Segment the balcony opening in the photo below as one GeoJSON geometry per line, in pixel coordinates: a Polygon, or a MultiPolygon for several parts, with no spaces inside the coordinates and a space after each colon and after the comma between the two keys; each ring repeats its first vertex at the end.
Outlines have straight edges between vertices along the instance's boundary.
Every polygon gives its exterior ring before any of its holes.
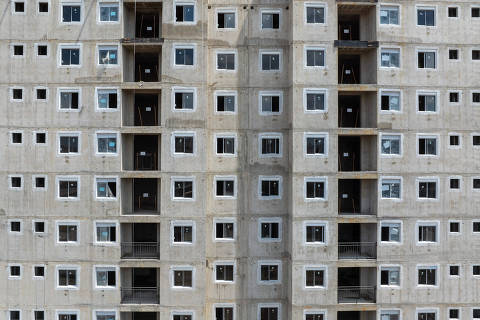
{"type": "Polygon", "coordinates": [[[134,135],[134,170],[158,170],[158,135],[134,135]]]}
{"type": "Polygon", "coordinates": [[[153,223],[125,223],[121,225],[121,257],[128,259],[132,258],[147,259],[159,259],[159,224],[153,223]]]}
{"type": "Polygon", "coordinates": [[[376,303],[376,268],[366,267],[343,267],[338,269],[338,303],[376,303]]]}
{"type": "Polygon", "coordinates": [[[134,39],[138,42],[149,42],[160,39],[162,32],[161,28],[162,24],[161,18],[162,18],[162,3],[152,3],[137,1],[136,5],[132,3],[126,3],[124,10],[124,26],[125,34],[124,39],[128,42],[134,39]]]}
{"type": "Polygon", "coordinates": [[[360,15],[338,15],[338,33],[339,31],[338,40],[360,40],[360,15]]]}
{"type": "Polygon", "coordinates": [[[152,214],[157,215],[159,212],[160,179],[148,178],[124,178],[121,185],[122,195],[122,210],[123,214],[145,214],[150,215],[152,214]]]}
{"type": "Polygon", "coordinates": [[[137,10],[136,17],[136,38],[159,38],[160,26],[160,15],[158,11],[148,10],[137,10]]]}
{"type": "Polygon", "coordinates": [[[337,314],[337,320],[376,320],[376,312],[374,311],[338,311],[337,314]]]}
{"type": "Polygon", "coordinates": [[[376,224],[368,223],[340,223],[338,226],[338,255],[339,259],[376,259],[376,250],[377,246],[376,239],[377,239],[376,224]]]}
{"type": "Polygon", "coordinates": [[[138,52],[140,53],[135,53],[135,82],[143,81],[144,82],[159,82],[159,61],[160,57],[158,53],[142,52],[138,52]]]}
{"type": "Polygon", "coordinates": [[[338,61],[338,84],[375,84],[377,79],[376,74],[377,67],[376,63],[377,59],[376,54],[376,50],[345,49],[339,48],[338,61]]]}
{"type": "Polygon", "coordinates": [[[348,93],[338,95],[338,112],[339,128],[375,128],[377,125],[377,111],[376,93],[372,92],[368,92],[359,94],[346,92],[348,93]]]}
{"type": "Polygon", "coordinates": [[[134,114],[134,122],[135,126],[158,126],[159,112],[158,108],[159,96],[158,94],[136,94],[134,103],[135,107],[134,114]]]}
{"type": "Polygon", "coordinates": [[[338,179],[338,210],[339,214],[350,215],[375,215],[377,211],[377,180],[371,179],[338,179]]]}
{"type": "Polygon", "coordinates": [[[161,318],[160,317],[159,313],[155,312],[121,312],[120,316],[120,320],[158,320],[161,318]]]}
{"type": "MultiPolygon", "coordinates": [[[[376,40],[376,8],[375,4],[366,3],[362,4],[343,4],[338,6],[338,40],[350,42],[351,41],[371,41],[376,40]]],[[[358,46],[358,43],[354,45],[358,46]]]]}
{"type": "Polygon", "coordinates": [[[360,84],[360,55],[339,55],[339,80],[339,84],[360,84]]]}
{"type": "Polygon", "coordinates": [[[376,171],[377,152],[376,149],[376,136],[339,136],[338,139],[338,169],[340,172],[357,171],[376,171]]]}
{"type": "Polygon", "coordinates": [[[158,268],[121,268],[121,303],[126,304],[158,304],[159,302],[158,268]]]}

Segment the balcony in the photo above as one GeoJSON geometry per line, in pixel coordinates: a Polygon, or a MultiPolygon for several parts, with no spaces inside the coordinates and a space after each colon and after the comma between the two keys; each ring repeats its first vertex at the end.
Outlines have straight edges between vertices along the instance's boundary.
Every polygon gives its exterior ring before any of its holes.
{"type": "Polygon", "coordinates": [[[159,214],[160,179],[150,178],[124,178],[122,181],[122,214],[154,214],[159,214]]]}
{"type": "Polygon", "coordinates": [[[124,10],[124,26],[125,34],[121,42],[125,44],[159,44],[164,40],[161,38],[162,32],[162,3],[160,2],[155,3],[150,0],[145,1],[139,0],[132,4],[124,1],[125,5],[124,10]]]}
{"type": "Polygon", "coordinates": [[[159,224],[153,223],[121,223],[121,259],[160,259],[159,231],[159,224]]]}
{"type": "MultiPolygon", "coordinates": [[[[377,128],[377,96],[376,92],[343,92],[338,95],[338,124],[339,128],[347,128],[351,129],[356,128],[377,128]]],[[[356,130],[349,130],[353,132],[356,130]]]]}
{"type": "MultiPolygon", "coordinates": [[[[160,320],[160,313],[156,312],[120,312],[120,320],[160,320]]],[[[122,0],[125,1],[130,1],[128,0],[122,0]]]]}
{"type": "Polygon", "coordinates": [[[159,169],[160,135],[134,134],[125,134],[122,136],[123,146],[123,169],[129,171],[155,171],[159,169]]]}
{"type": "Polygon", "coordinates": [[[159,82],[161,79],[161,61],[162,51],[161,47],[136,46],[132,47],[124,46],[123,51],[124,63],[123,68],[124,82],[159,82]]]}
{"type": "Polygon", "coordinates": [[[354,267],[352,268],[338,268],[338,286],[337,293],[338,303],[350,303],[354,304],[371,303],[376,303],[376,268],[372,267],[354,267]]]}
{"type": "Polygon", "coordinates": [[[377,202],[378,197],[377,192],[378,188],[376,179],[338,179],[338,213],[341,215],[375,215],[377,212],[378,200],[377,202]]]}
{"type": "Polygon", "coordinates": [[[338,244],[338,255],[339,259],[376,259],[377,253],[377,242],[343,242],[338,244]]]}
{"type": "Polygon", "coordinates": [[[337,314],[337,320],[376,320],[376,312],[374,311],[338,311],[337,314]]]}
{"type": "Polygon", "coordinates": [[[338,171],[342,172],[349,171],[377,171],[377,140],[376,136],[368,135],[370,136],[338,136],[338,171]]]}
{"type": "Polygon", "coordinates": [[[130,91],[125,91],[123,99],[124,99],[122,116],[123,122],[123,126],[136,127],[144,127],[159,126],[160,122],[160,114],[161,94],[160,90],[149,93],[138,93],[130,91]]]}
{"type": "Polygon", "coordinates": [[[376,223],[338,223],[338,260],[351,259],[376,259],[377,255],[377,247],[376,240],[377,238],[376,223]]]}
{"type": "Polygon", "coordinates": [[[158,274],[159,270],[156,268],[121,268],[121,304],[159,304],[159,291],[158,274]]]}
{"type": "Polygon", "coordinates": [[[139,287],[131,288],[121,287],[121,304],[159,304],[159,291],[157,287],[153,288],[143,288],[139,287]]]}

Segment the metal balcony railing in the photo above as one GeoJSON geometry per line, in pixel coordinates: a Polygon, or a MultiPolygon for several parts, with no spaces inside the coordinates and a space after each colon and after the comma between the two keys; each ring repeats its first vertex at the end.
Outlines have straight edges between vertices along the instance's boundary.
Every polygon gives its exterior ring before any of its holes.
{"type": "Polygon", "coordinates": [[[159,292],[157,287],[121,287],[121,304],[159,304],[159,292]]]}
{"type": "Polygon", "coordinates": [[[158,259],[160,256],[160,247],[158,242],[121,242],[121,258],[135,258],[154,259],[158,259]]]}
{"type": "Polygon", "coordinates": [[[376,303],[376,286],[338,286],[338,303],[376,303]]]}
{"type": "Polygon", "coordinates": [[[339,259],[376,259],[377,253],[377,247],[376,242],[342,242],[338,244],[338,255],[339,259]]]}

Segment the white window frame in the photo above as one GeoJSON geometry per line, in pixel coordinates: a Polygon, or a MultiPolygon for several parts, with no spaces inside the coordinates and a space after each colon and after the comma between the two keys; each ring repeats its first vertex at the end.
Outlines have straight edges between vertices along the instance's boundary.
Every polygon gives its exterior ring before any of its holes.
{"type": "Polygon", "coordinates": [[[264,73],[279,73],[283,71],[283,50],[281,49],[275,49],[271,48],[273,49],[260,49],[258,58],[259,60],[259,72],[264,73]],[[279,67],[278,71],[277,69],[271,70],[273,69],[267,70],[263,70],[262,65],[263,56],[264,54],[273,55],[278,55],[279,59],[279,67]]]}
{"type": "Polygon", "coordinates": [[[81,153],[81,132],[77,131],[67,132],[69,131],[61,131],[57,132],[57,156],[69,156],[67,157],[74,156],[79,156],[81,153]],[[69,137],[76,136],[78,139],[78,152],[76,153],[60,153],[60,137],[65,137],[63,136],[69,137]]]}
{"type": "Polygon", "coordinates": [[[456,5],[448,5],[446,8],[446,15],[447,19],[459,19],[460,15],[460,7],[456,5]],[[455,17],[450,17],[448,13],[449,9],[450,8],[456,8],[457,10],[457,16],[455,17]]]}
{"type": "Polygon", "coordinates": [[[33,100],[37,102],[35,103],[45,103],[49,101],[49,91],[48,87],[44,86],[35,86],[33,92],[33,100]],[[46,90],[46,99],[38,99],[37,96],[37,91],[38,89],[42,89],[46,90]]]}
{"type": "Polygon", "coordinates": [[[447,310],[448,318],[449,316],[448,320],[457,320],[461,319],[462,311],[461,313],[461,308],[457,307],[458,308],[448,308],[447,310]],[[458,310],[458,318],[451,318],[450,315],[450,311],[451,309],[455,309],[458,310]]]}
{"type": "Polygon", "coordinates": [[[94,137],[95,156],[111,156],[115,157],[118,156],[119,152],[120,145],[119,144],[120,136],[118,132],[106,131],[96,131],[94,137]],[[98,140],[99,138],[103,138],[103,136],[107,136],[108,134],[108,138],[112,138],[115,137],[116,141],[116,152],[99,152],[98,149],[98,140]]]}
{"type": "Polygon", "coordinates": [[[56,190],[56,200],[61,201],[78,201],[80,200],[81,188],[81,180],[80,176],[76,176],[70,175],[72,176],[56,176],[55,180],[56,190]],[[60,189],[59,182],[62,181],[76,181],[77,183],[77,197],[60,197],[60,189]]]}
{"type": "Polygon", "coordinates": [[[402,310],[400,309],[394,308],[390,308],[388,309],[379,309],[378,316],[379,317],[378,320],[382,320],[382,318],[381,317],[383,312],[385,312],[389,314],[398,314],[399,316],[398,320],[399,319],[400,320],[404,319],[402,317],[402,310]]]}
{"type": "Polygon", "coordinates": [[[55,221],[55,244],[58,245],[76,245],[76,246],[80,245],[80,222],[75,220],[57,220],[59,221],[55,221]],[[64,241],[66,242],[59,241],[60,234],[59,231],[59,227],[62,226],[76,226],[77,228],[77,240],[75,241],[64,241]]]}
{"type": "Polygon", "coordinates": [[[196,225],[194,220],[172,220],[170,223],[170,245],[173,246],[192,246],[195,244],[196,238],[196,225]],[[178,227],[191,227],[192,229],[192,242],[174,242],[174,227],[178,227]]]}
{"type": "Polygon", "coordinates": [[[237,134],[234,132],[227,132],[223,133],[215,133],[214,136],[214,144],[213,146],[215,151],[215,155],[218,157],[225,157],[229,158],[233,157],[237,157],[238,153],[238,141],[237,134]],[[217,139],[220,138],[233,138],[234,140],[234,152],[233,154],[229,153],[218,153],[217,146],[217,139]]]}
{"type": "Polygon", "coordinates": [[[449,105],[451,105],[458,106],[462,104],[462,99],[463,93],[462,95],[462,90],[448,90],[447,93],[447,100],[449,105]],[[459,99],[459,101],[457,102],[450,102],[450,93],[458,93],[459,99]]]}
{"type": "Polygon", "coordinates": [[[402,9],[400,5],[393,3],[389,3],[381,2],[378,11],[378,25],[381,27],[391,28],[391,27],[395,28],[399,28],[401,25],[401,11],[402,9]],[[398,11],[398,24],[389,24],[391,23],[385,24],[381,24],[381,11],[382,7],[396,7],[398,11]]]}
{"type": "Polygon", "coordinates": [[[418,29],[418,27],[423,28],[437,28],[439,20],[437,16],[437,6],[435,5],[429,5],[431,4],[426,5],[422,4],[415,5],[415,10],[414,14],[415,20],[415,25],[418,29]],[[434,12],[434,25],[432,26],[422,25],[418,25],[418,12],[419,8],[421,10],[433,10],[434,12]]]}
{"type": "MultiPolygon", "coordinates": [[[[17,59],[24,59],[26,56],[26,44],[24,43],[10,43],[10,58],[17,59]],[[23,48],[23,54],[21,55],[15,55],[14,52],[14,47],[16,46],[22,46],[23,48]]],[[[25,4],[27,3],[25,2],[24,2],[25,4]]]]}
{"type": "Polygon", "coordinates": [[[119,286],[119,277],[120,279],[119,271],[119,267],[114,265],[94,265],[92,269],[93,273],[92,277],[93,279],[93,289],[96,290],[116,290],[119,286]],[[101,269],[99,271],[114,271],[115,273],[115,286],[99,286],[98,284],[97,271],[97,269],[101,269]]]}
{"type": "Polygon", "coordinates": [[[381,132],[379,135],[379,142],[378,140],[379,148],[379,156],[382,158],[398,158],[403,157],[403,134],[399,133],[391,132],[381,132]],[[383,137],[399,137],[399,154],[388,154],[382,153],[382,149],[381,145],[383,137]]]}
{"type": "Polygon", "coordinates": [[[213,277],[214,283],[219,284],[235,284],[237,279],[237,268],[235,260],[218,260],[213,263],[213,277]],[[219,265],[226,265],[233,266],[233,281],[217,280],[217,266],[219,265]]]}
{"type": "MultiPolygon", "coordinates": [[[[11,11],[12,15],[26,15],[27,9],[27,4],[28,0],[11,0],[11,11]],[[22,12],[16,12],[15,9],[15,2],[23,2],[24,4],[24,11],[22,12]]],[[[17,311],[15,309],[11,311],[17,311]]],[[[20,320],[22,320],[21,317],[20,320]]]]}
{"type": "Polygon", "coordinates": [[[194,43],[174,43],[172,47],[172,67],[181,69],[183,68],[192,69],[196,67],[197,65],[197,45],[194,43]],[[178,49],[192,49],[193,51],[193,60],[192,65],[178,64],[176,64],[176,50],[178,49]]]}
{"type": "Polygon", "coordinates": [[[259,158],[282,158],[283,156],[283,134],[278,132],[265,132],[263,133],[259,133],[258,138],[258,152],[259,158]],[[267,139],[279,139],[279,154],[263,154],[262,151],[262,141],[264,138],[267,139]]]}
{"type": "Polygon", "coordinates": [[[36,131],[33,131],[32,134],[33,140],[33,144],[37,146],[47,146],[48,144],[48,132],[44,130],[40,130],[36,131]],[[44,133],[45,135],[45,143],[37,143],[36,140],[36,135],[39,133],[44,133]]]}
{"type": "Polygon", "coordinates": [[[460,278],[462,274],[461,271],[461,265],[459,264],[449,264],[447,265],[448,269],[448,276],[449,278],[458,279],[460,278]],[[452,267],[453,266],[458,267],[458,275],[451,275],[450,272],[450,267],[452,267]]]}
{"type": "Polygon", "coordinates": [[[440,105],[440,96],[439,91],[417,90],[416,93],[416,113],[419,114],[437,114],[439,113],[440,105]],[[435,111],[419,111],[419,96],[421,95],[435,95],[436,99],[435,111]]]}
{"type": "Polygon", "coordinates": [[[84,23],[84,9],[83,0],[60,0],[59,3],[59,24],[62,25],[79,25],[84,23]],[[71,22],[63,22],[63,5],[71,5],[80,6],[80,20],[78,23],[77,21],[71,22]]]}
{"type": "Polygon", "coordinates": [[[423,48],[415,48],[416,68],[417,71],[438,71],[439,69],[439,57],[438,48],[425,48],[421,47],[423,48]],[[418,64],[418,54],[421,53],[434,53],[435,55],[435,68],[423,67],[425,68],[420,68],[418,64]]]}
{"type": "Polygon", "coordinates": [[[93,188],[94,192],[94,197],[96,201],[117,201],[119,197],[119,186],[120,188],[119,180],[118,176],[95,176],[93,180],[94,180],[94,184],[93,188]],[[116,196],[114,197],[101,197],[98,195],[98,191],[97,186],[99,182],[112,182],[113,179],[116,185],[116,196]]]}
{"type": "Polygon", "coordinates": [[[305,2],[304,5],[304,11],[303,9],[304,18],[303,18],[305,27],[306,26],[310,26],[314,27],[319,26],[327,26],[328,16],[327,8],[327,3],[323,2],[312,1],[310,2],[305,2]],[[319,8],[323,8],[324,10],[324,22],[322,23],[308,23],[307,20],[307,9],[308,7],[319,8]]]}
{"type": "Polygon", "coordinates": [[[24,131],[22,130],[11,130],[13,131],[9,131],[9,145],[12,146],[20,146],[24,144],[24,131]],[[13,134],[17,134],[17,133],[21,134],[22,138],[22,142],[20,143],[14,143],[13,140],[13,134]]]}
{"type": "Polygon", "coordinates": [[[434,245],[439,245],[440,243],[440,221],[428,220],[420,220],[415,223],[415,241],[417,246],[434,245]],[[419,227],[423,227],[424,226],[429,227],[433,226],[436,228],[435,231],[435,240],[437,241],[419,241],[419,227]]]}
{"type": "Polygon", "coordinates": [[[462,147],[462,143],[463,137],[461,133],[455,132],[449,132],[448,135],[448,143],[447,148],[450,149],[461,149],[462,147]],[[459,138],[459,144],[457,145],[450,145],[450,137],[453,136],[458,136],[459,138]]]}
{"type": "Polygon", "coordinates": [[[63,314],[68,315],[75,314],[77,316],[77,320],[81,319],[80,318],[80,310],[55,310],[55,319],[53,320],[59,320],[59,316],[63,314]]]}
{"type": "Polygon", "coordinates": [[[174,316],[183,316],[187,315],[192,317],[190,318],[193,320],[195,320],[195,311],[189,310],[172,310],[170,313],[170,315],[169,320],[174,320],[174,316]]]}
{"type": "Polygon", "coordinates": [[[12,175],[8,175],[8,182],[9,190],[16,191],[20,191],[24,189],[24,179],[23,175],[19,174],[10,174],[12,175]],[[20,187],[13,187],[12,182],[12,178],[20,178],[20,187]]]}
{"type": "Polygon", "coordinates": [[[197,17],[198,13],[196,1],[180,0],[178,1],[174,1],[172,11],[173,9],[173,16],[172,14],[173,24],[176,25],[194,25],[196,24],[198,19],[197,17]],[[193,21],[177,21],[176,18],[176,6],[178,5],[182,6],[187,5],[192,5],[193,7],[193,21]]]}
{"type": "Polygon", "coordinates": [[[459,220],[448,220],[448,232],[449,236],[457,236],[462,234],[462,222],[459,220]],[[457,232],[451,232],[450,229],[450,223],[454,222],[452,223],[458,223],[459,227],[459,231],[457,232]]]}
{"type": "Polygon", "coordinates": [[[304,112],[308,114],[311,113],[317,114],[320,113],[327,113],[328,111],[328,90],[324,88],[304,88],[303,91],[303,100],[304,112]],[[323,94],[324,96],[324,110],[308,110],[307,107],[307,94],[323,94]]]}
{"type": "Polygon", "coordinates": [[[329,141],[328,140],[329,136],[327,132],[305,132],[303,135],[303,153],[305,158],[327,158],[328,156],[329,141]],[[326,151],[322,154],[307,154],[307,138],[324,138],[324,151],[326,151]]]}
{"type": "Polygon", "coordinates": [[[13,86],[9,88],[9,92],[10,102],[24,102],[25,100],[25,96],[26,92],[24,87],[18,86],[13,86]],[[22,91],[22,98],[20,99],[15,99],[13,94],[13,90],[15,89],[21,89],[22,91]]]}
{"type": "Polygon", "coordinates": [[[170,288],[174,290],[194,290],[195,288],[196,270],[194,266],[190,265],[174,265],[176,266],[171,266],[169,270],[170,276],[169,275],[170,281],[170,288]],[[191,271],[192,273],[192,287],[187,287],[175,286],[174,283],[174,272],[176,271],[191,271]]]}
{"type": "Polygon", "coordinates": [[[379,244],[382,245],[402,245],[404,236],[403,235],[403,221],[399,220],[383,220],[379,222],[378,234],[379,244]],[[382,227],[385,225],[393,225],[397,223],[400,227],[399,232],[399,241],[382,241],[382,236],[381,238],[382,232],[382,227]]]}
{"type": "Polygon", "coordinates": [[[258,96],[258,100],[259,114],[262,116],[278,116],[282,114],[283,112],[283,91],[259,91],[258,96]],[[265,96],[278,96],[279,98],[279,111],[277,112],[266,111],[262,111],[262,98],[265,96]]]}
{"type": "Polygon", "coordinates": [[[48,187],[48,176],[43,174],[34,174],[36,175],[32,175],[32,187],[33,191],[47,191],[48,187]],[[36,187],[36,178],[44,178],[45,184],[46,185],[42,188],[43,187],[36,187]]]}
{"type": "Polygon", "coordinates": [[[417,177],[415,183],[416,181],[416,195],[417,201],[438,201],[439,199],[440,186],[439,179],[438,177],[417,177]],[[420,198],[419,195],[419,183],[421,183],[422,182],[436,182],[436,198],[420,198]]]}
{"type": "Polygon", "coordinates": [[[282,283],[282,261],[280,260],[259,260],[257,264],[257,284],[260,285],[278,285],[282,283]],[[261,281],[261,267],[265,265],[276,265],[278,268],[278,279],[276,280],[261,281]]]}
{"type": "Polygon", "coordinates": [[[238,53],[236,49],[217,49],[219,50],[215,50],[215,68],[216,72],[225,73],[236,73],[238,69],[238,53]],[[219,69],[218,66],[218,55],[221,54],[233,54],[234,56],[234,69],[219,69]]]}
{"type": "Polygon", "coordinates": [[[327,66],[327,51],[325,47],[306,45],[305,45],[303,49],[304,67],[307,70],[317,70],[328,69],[327,66]],[[324,61],[324,65],[322,66],[308,66],[307,63],[307,51],[310,51],[308,50],[315,51],[323,51],[324,61]]]}
{"type": "Polygon", "coordinates": [[[303,320],[306,320],[306,316],[309,315],[316,315],[320,314],[323,315],[323,319],[326,320],[327,320],[327,310],[325,309],[304,309],[303,312],[303,320]]]}
{"type": "Polygon", "coordinates": [[[378,101],[379,112],[382,114],[390,114],[394,113],[398,114],[402,113],[403,108],[402,104],[403,100],[403,91],[399,89],[380,89],[378,101]],[[382,95],[391,96],[393,96],[393,93],[398,94],[399,102],[399,110],[382,110],[381,106],[382,104],[382,100],[381,102],[382,95]]]}
{"type": "Polygon", "coordinates": [[[8,279],[11,280],[20,280],[22,279],[23,271],[23,265],[18,263],[10,263],[7,265],[8,271],[8,279]],[[18,276],[13,276],[11,273],[11,267],[19,267],[20,271],[20,275],[18,276]]]}
{"type": "MultiPolygon", "coordinates": [[[[99,313],[102,314],[114,314],[115,316],[114,320],[119,320],[119,318],[118,311],[115,309],[94,309],[92,312],[92,320],[98,320],[97,317],[99,313]]],[[[60,319],[55,319],[58,320],[60,319]]]]}
{"type": "MultiPolygon", "coordinates": [[[[380,69],[389,70],[398,70],[402,69],[402,52],[401,47],[391,46],[387,46],[389,47],[380,47],[378,59],[380,63],[379,66],[380,69]],[[388,53],[398,53],[399,59],[399,66],[383,66],[382,64],[382,60],[381,60],[383,52],[388,53]]],[[[391,61],[390,59],[389,57],[389,61],[391,61]]]]}
{"type": "Polygon", "coordinates": [[[109,246],[119,246],[120,244],[119,240],[120,238],[120,227],[118,221],[110,220],[95,220],[94,223],[93,237],[94,241],[93,240],[94,245],[109,246]],[[102,224],[107,225],[110,227],[114,226],[115,228],[115,241],[98,241],[97,236],[97,227],[102,224]]]}
{"type": "Polygon", "coordinates": [[[480,106],[480,102],[474,102],[473,99],[473,94],[476,93],[480,94],[480,90],[472,90],[470,91],[471,95],[471,104],[473,107],[477,107],[480,106]]]}
{"type": "Polygon", "coordinates": [[[98,112],[118,112],[121,108],[121,95],[118,87],[95,87],[95,111],[98,112]],[[117,95],[117,108],[100,108],[99,105],[98,100],[100,91],[108,91],[108,92],[113,94],[114,90],[117,95]]]}
{"type": "Polygon", "coordinates": [[[37,235],[43,235],[48,233],[48,224],[46,220],[37,219],[33,219],[35,220],[32,220],[32,232],[37,235]],[[44,224],[44,230],[43,232],[35,231],[35,223],[38,222],[43,222],[44,224]]]}
{"type": "MultiPolygon", "coordinates": [[[[81,68],[83,64],[82,62],[83,56],[82,50],[83,45],[80,43],[60,43],[59,45],[58,43],[57,56],[57,67],[60,68],[81,68]],[[62,49],[79,49],[79,64],[77,65],[62,65],[62,49]]],[[[61,4],[60,9],[60,16],[62,15],[61,4]]],[[[83,7],[81,10],[83,16],[83,7]]],[[[65,5],[66,2],[61,3],[65,5]]]]}
{"type": "Polygon", "coordinates": [[[179,87],[175,86],[171,88],[171,108],[172,112],[195,112],[197,108],[197,88],[195,87],[179,87]],[[192,93],[193,97],[193,108],[191,109],[175,109],[175,93],[192,93]]]}
{"type": "Polygon", "coordinates": [[[214,113],[217,115],[232,115],[237,114],[238,106],[238,92],[235,90],[217,90],[215,91],[214,92],[214,113]],[[219,96],[233,96],[234,98],[234,111],[218,111],[217,98],[219,96]]]}
{"type": "Polygon", "coordinates": [[[83,108],[82,103],[82,88],[78,87],[61,87],[57,89],[57,111],[60,112],[77,112],[77,113],[81,112],[82,108],[83,108]],[[77,93],[78,95],[78,108],[76,109],[70,109],[72,108],[65,109],[61,108],[61,94],[63,93],[77,93]]]}
{"type": "MultiPolygon", "coordinates": [[[[32,278],[35,280],[44,280],[46,276],[46,265],[44,264],[34,264],[32,267],[32,278]],[[43,267],[44,272],[44,276],[36,276],[35,273],[35,268],[38,267],[43,267]]],[[[36,311],[43,311],[41,310],[33,310],[36,311]]]]}
{"type": "Polygon", "coordinates": [[[415,273],[415,277],[416,287],[417,289],[422,288],[438,288],[439,286],[440,278],[441,274],[440,273],[440,269],[438,264],[426,265],[428,264],[419,264],[416,266],[415,273]],[[418,270],[420,269],[434,269],[436,270],[435,275],[435,285],[422,284],[418,284],[418,270]]]}
{"type": "Polygon", "coordinates": [[[283,193],[283,177],[278,175],[274,176],[268,176],[260,175],[258,178],[258,199],[261,200],[275,200],[282,199],[283,193]],[[274,180],[278,181],[278,195],[270,196],[263,196],[261,195],[262,189],[262,181],[276,181],[274,180]]]}
{"type": "Polygon", "coordinates": [[[307,177],[304,177],[304,181],[303,185],[304,189],[303,191],[304,199],[305,202],[323,202],[328,201],[328,177],[326,176],[311,176],[307,177]],[[323,182],[324,184],[324,196],[320,198],[307,198],[307,183],[310,182],[323,182]]]}
{"type": "Polygon", "coordinates": [[[102,25],[109,25],[120,24],[122,15],[122,8],[118,0],[107,0],[103,1],[99,1],[97,5],[97,24],[102,25]],[[109,7],[113,7],[116,5],[118,8],[118,17],[117,21],[102,21],[101,18],[101,8],[102,6],[109,7]]]}
{"type": "Polygon", "coordinates": [[[378,191],[379,189],[379,196],[378,194],[379,199],[383,200],[396,201],[398,202],[403,201],[403,177],[399,176],[382,176],[379,180],[378,191]],[[384,180],[387,181],[398,181],[400,185],[400,189],[399,198],[387,198],[383,197],[383,191],[382,189],[384,180]]]}
{"type": "Polygon", "coordinates": [[[196,177],[194,176],[172,176],[171,179],[171,201],[190,202],[192,202],[196,200],[196,177]],[[192,198],[176,197],[175,196],[175,182],[178,182],[192,182],[192,198]]]}
{"type": "MultiPolygon", "coordinates": [[[[43,42],[39,43],[35,43],[34,45],[35,57],[39,59],[43,59],[51,57],[50,56],[50,54],[51,48],[48,43],[44,43],[43,42]],[[38,47],[40,46],[46,46],[47,48],[47,55],[38,55],[38,47]]],[[[42,2],[48,2],[49,4],[49,8],[51,8],[50,1],[48,0],[42,0],[42,2]]],[[[41,1],[37,0],[37,11],[38,9],[38,3],[41,1]]],[[[49,14],[47,13],[37,13],[40,14],[49,14]]]]}
{"type": "Polygon", "coordinates": [[[303,290],[327,290],[328,286],[328,269],[326,265],[307,265],[303,266],[303,283],[302,288],[303,286],[303,290]],[[323,286],[306,286],[306,272],[309,271],[323,271],[324,275],[323,276],[323,286]]]}
{"type": "Polygon", "coordinates": [[[214,218],[213,221],[213,238],[213,242],[235,242],[237,238],[237,222],[235,218],[214,218]],[[218,223],[232,223],[233,225],[233,238],[216,238],[216,224],[218,223]]]}
{"type": "Polygon", "coordinates": [[[327,246],[328,244],[328,223],[327,221],[317,220],[307,220],[303,222],[302,226],[303,240],[303,244],[306,246],[327,246]],[[307,242],[307,227],[317,227],[315,226],[319,226],[323,227],[324,233],[324,242],[307,242]]]}
{"type": "Polygon", "coordinates": [[[56,277],[55,285],[55,289],[58,290],[79,290],[80,288],[80,280],[81,278],[80,273],[81,267],[78,265],[56,265],[55,268],[55,279],[56,277]],[[69,285],[67,286],[60,286],[59,281],[60,281],[59,272],[61,270],[75,270],[76,272],[76,285],[74,286],[69,285]]]}
{"type": "Polygon", "coordinates": [[[278,320],[283,319],[282,316],[282,314],[281,303],[259,303],[257,306],[257,319],[260,320],[261,320],[261,309],[264,308],[277,308],[278,312],[277,313],[278,317],[277,318],[278,320]]]}
{"type": "Polygon", "coordinates": [[[119,68],[122,62],[121,59],[121,51],[118,45],[114,43],[101,43],[96,45],[96,49],[95,54],[96,52],[95,60],[96,58],[96,64],[97,68],[119,68]],[[115,64],[100,64],[99,62],[100,50],[116,50],[117,59],[117,63],[115,64]]]}
{"type": "Polygon", "coordinates": [[[215,30],[218,32],[232,31],[236,31],[238,28],[239,21],[238,17],[237,8],[235,7],[223,7],[221,8],[217,8],[215,11],[215,19],[214,17],[215,25],[215,30]],[[229,14],[233,13],[235,18],[235,27],[233,28],[219,28],[218,25],[218,13],[229,14]]]}
{"type": "Polygon", "coordinates": [[[231,199],[232,200],[237,199],[238,190],[237,189],[238,185],[237,180],[237,176],[235,175],[215,175],[213,181],[214,179],[213,191],[214,189],[214,198],[217,200],[227,200],[231,199]],[[229,180],[233,180],[234,186],[234,192],[233,196],[218,196],[217,193],[217,181],[231,181],[229,180]]]}
{"type": "Polygon", "coordinates": [[[378,266],[377,276],[378,280],[378,284],[380,288],[401,289],[402,285],[403,272],[402,267],[400,264],[382,264],[378,266]],[[381,284],[381,273],[382,269],[385,270],[391,270],[395,268],[398,268],[399,276],[399,284],[390,284],[384,285],[386,284],[381,284]]]}
{"type": "Polygon", "coordinates": [[[258,242],[263,243],[282,242],[283,238],[283,227],[282,218],[280,217],[262,217],[258,219],[257,226],[258,224],[257,236],[258,242]],[[261,237],[262,229],[262,223],[277,223],[278,225],[278,238],[263,238],[261,237]]]}
{"type": "Polygon", "coordinates": [[[271,32],[280,31],[282,28],[282,24],[283,20],[282,11],[281,9],[269,8],[261,8],[259,14],[259,29],[263,32],[271,32]],[[279,15],[279,19],[278,23],[279,25],[278,29],[272,28],[263,28],[262,22],[263,20],[263,15],[264,13],[269,14],[277,14],[279,15]]]}
{"type": "Polygon", "coordinates": [[[171,153],[173,157],[192,157],[197,155],[197,136],[195,131],[173,131],[171,134],[171,153]],[[178,137],[192,137],[193,139],[193,152],[191,153],[187,153],[175,152],[175,138],[177,138],[178,137]]]}
{"type": "Polygon", "coordinates": [[[431,134],[417,133],[416,136],[416,151],[417,157],[424,158],[439,158],[440,156],[440,135],[438,134],[431,134]],[[419,151],[419,145],[420,139],[435,139],[436,141],[436,154],[420,154],[419,151]]]}

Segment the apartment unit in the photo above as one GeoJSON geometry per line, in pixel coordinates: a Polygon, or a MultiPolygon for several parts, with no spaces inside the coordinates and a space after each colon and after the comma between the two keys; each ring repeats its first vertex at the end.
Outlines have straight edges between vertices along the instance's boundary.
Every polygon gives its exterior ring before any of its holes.
{"type": "Polygon", "coordinates": [[[480,165],[480,6],[477,1],[350,0],[206,1],[192,0],[3,0],[0,4],[0,216],[0,320],[439,320],[480,319],[480,165]]]}

